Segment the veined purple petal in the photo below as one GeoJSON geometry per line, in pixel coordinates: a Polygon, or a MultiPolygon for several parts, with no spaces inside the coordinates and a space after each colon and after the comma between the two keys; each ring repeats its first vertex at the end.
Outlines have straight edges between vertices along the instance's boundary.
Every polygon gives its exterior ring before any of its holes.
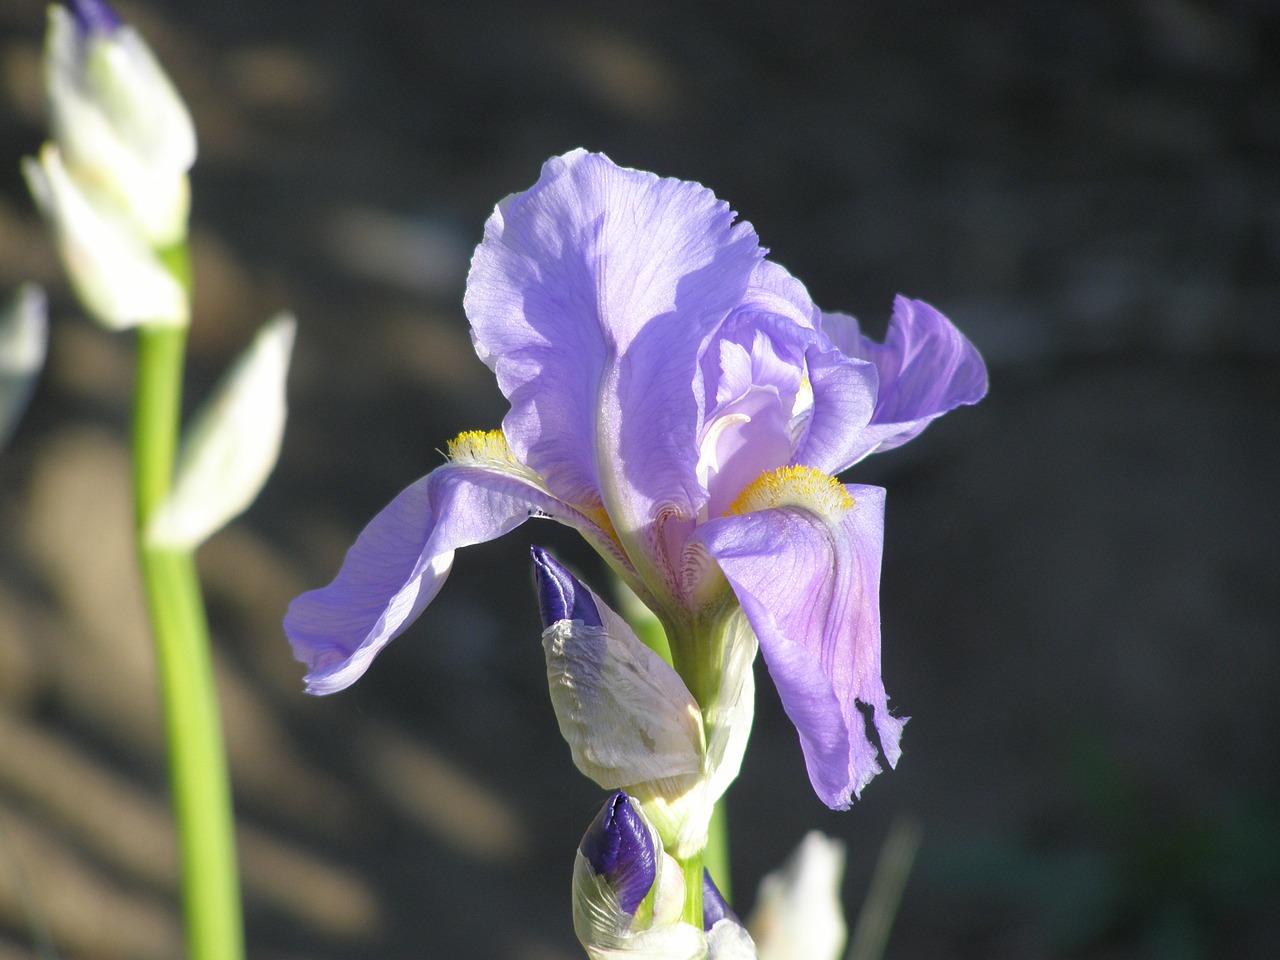
{"type": "MultiPolygon", "coordinates": [[[[701,362],[708,395],[708,432],[726,399],[744,395],[739,374],[725,361],[726,349],[736,346],[755,360],[750,371],[754,384],[775,386],[790,421],[785,437],[780,438],[788,450],[778,458],[778,439],[753,421],[748,429],[763,436],[738,456],[743,461],[720,486],[732,486],[736,478],[748,483],[762,472],[790,462],[806,464],[830,474],[847,465],[842,458],[860,439],[875,410],[878,381],[876,366],[866,360],[846,357],[819,328],[821,312],[814,306],[802,284],[777,265],[766,261],[758,267],[743,301],[721,328],[719,350],[709,350],[701,362]],[[791,368],[782,376],[757,361],[771,355],[791,368]],[[771,351],[765,352],[751,345],[762,338],[768,341],[771,351]]],[[[719,498],[713,495],[707,513],[715,517],[724,492],[719,498]]]]}
{"type": "Polygon", "coordinates": [[[653,835],[625,792],[618,791],[610,796],[582,839],[579,849],[597,875],[603,876],[614,890],[624,912],[634,915],[656,879],[659,852],[653,843],[653,835]]]}
{"type": "Polygon", "coordinates": [[[473,260],[464,303],[479,356],[495,370],[500,387],[513,406],[503,426],[515,455],[545,478],[549,490],[567,502],[589,506],[601,499],[624,540],[650,524],[661,506],[693,514],[702,495],[696,475],[699,357],[711,335],[741,298],[761,254],[753,230],[703,186],[616,166],[602,155],[576,151],[548,162],[533,189],[504,199],[486,225],[485,237],[473,260]]]}
{"type": "Polygon", "coordinates": [[[563,620],[579,620],[588,626],[597,627],[603,624],[591,592],[543,549],[533,546],[531,551],[535,566],[535,574],[540,612],[545,628],[563,620]]]}
{"type": "Polygon", "coordinates": [[[900,755],[899,738],[905,719],[890,716],[880,671],[879,583],[882,547],[884,491],[878,487],[846,486],[855,504],[838,517],[828,517],[801,507],[784,506],[714,519],[701,526],[696,535],[719,563],[759,639],[761,651],[788,714],[798,729],[810,778],[820,798],[832,808],[843,809],[880,770],[877,747],[869,737],[859,703],[872,708],[875,731],[888,764],[893,767],[900,755]]]}
{"type": "Polygon", "coordinates": [[[496,538],[534,516],[548,517],[588,531],[595,525],[544,492],[522,476],[489,467],[451,461],[408,487],[369,523],[349,551],[337,576],[328,586],[301,595],[291,603],[283,625],[296,657],[308,667],[307,692],[325,695],[345,688],[358,679],[385,645],[406,629],[432,600],[449,574],[455,549],[496,538]]]}
{"type": "Polygon", "coordinates": [[[873,364],[846,356],[820,339],[806,350],[806,364],[813,396],[811,413],[804,435],[800,438],[794,457],[795,462],[812,466],[826,474],[833,474],[848,465],[845,459],[848,450],[860,442],[873,415],[878,387],[878,372],[873,364]]]}
{"type": "Polygon", "coordinates": [[[842,314],[823,314],[822,328],[841,351],[849,356],[873,362],[879,373],[879,389],[875,410],[869,424],[855,443],[845,451],[838,471],[871,453],[887,451],[908,441],[922,432],[931,420],[961,405],[977,403],[986,393],[988,384],[986,367],[979,352],[948,319],[926,302],[898,296],[884,344],[877,343],[862,335],[855,319],[842,314]]]}

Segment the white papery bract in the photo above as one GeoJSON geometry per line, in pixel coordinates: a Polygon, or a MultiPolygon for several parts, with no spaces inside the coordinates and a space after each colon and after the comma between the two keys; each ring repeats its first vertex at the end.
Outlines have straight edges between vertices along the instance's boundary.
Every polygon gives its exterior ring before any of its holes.
{"type": "Polygon", "coordinates": [[[247,508],[257,496],[277,461],[286,421],[286,379],[297,323],[289,314],[281,314],[264,326],[193,420],[186,433],[171,493],[155,513],[146,534],[149,544],[193,549],[247,508]]]}
{"type": "Polygon", "coordinates": [[[727,618],[724,641],[726,651],[718,701],[702,710],[674,669],[638,638],[626,621],[545,554],[538,555],[542,571],[553,569],[579,596],[588,595],[597,624],[574,618],[550,622],[543,635],[551,697],[562,735],[569,744],[577,769],[606,789],[623,788],[644,806],[646,816],[655,824],[669,854],[687,859],[704,849],[708,825],[716,803],[738,775],[754,717],[754,684],[752,665],[759,646],[743,615],[727,618]]]}
{"type": "Polygon", "coordinates": [[[551,697],[561,732],[580,771],[605,789],[625,788],[631,793],[636,783],[693,776],[700,772],[705,749],[702,721],[698,706],[675,671],[637,638],[631,628],[601,601],[595,603],[604,622],[597,627],[578,620],[560,620],[545,629],[543,639],[551,697]]]}
{"type": "Polygon", "coordinates": [[[714,924],[706,934],[708,960],[759,960],[757,949],[748,931],[732,919],[726,918],[714,924]]]}

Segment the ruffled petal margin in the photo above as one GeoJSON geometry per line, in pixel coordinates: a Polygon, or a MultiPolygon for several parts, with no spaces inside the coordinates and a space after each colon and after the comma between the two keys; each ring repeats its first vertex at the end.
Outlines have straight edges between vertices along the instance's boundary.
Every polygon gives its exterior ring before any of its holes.
{"type": "Polygon", "coordinates": [[[884,490],[875,486],[846,486],[855,503],[839,517],[830,518],[800,507],[780,507],[708,520],[695,535],[715,557],[748,617],[786,712],[797,728],[812,784],[823,803],[844,810],[880,770],[879,753],[893,767],[900,754],[899,741],[905,718],[891,717],[880,672],[879,584],[883,535],[884,490]]]}
{"type": "Polygon", "coordinates": [[[883,345],[863,336],[855,319],[839,313],[823,314],[822,327],[830,339],[846,356],[872,362],[879,372],[879,392],[871,421],[845,453],[835,472],[846,468],[869,454],[890,450],[916,437],[934,419],[958,406],[977,403],[987,393],[988,379],[985,364],[978,350],[946,317],[926,302],[898,296],[883,345]]]}
{"type": "Polygon", "coordinates": [[[595,543],[605,536],[589,519],[543,491],[525,476],[493,467],[451,462],[442,466],[405,489],[367,525],[348,552],[337,576],[328,586],[302,594],[291,603],[283,624],[296,658],[307,666],[307,693],[326,694],[342,690],[360,678],[385,645],[405,630],[434,598],[450,572],[455,549],[498,538],[531,517],[548,517],[582,530],[595,543]]]}
{"type": "Polygon", "coordinates": [[[485,236],[472,261],[464,303],[478,355],[492,368],[511,407],[503,426],[516,457],[544,477],[549,491],[569,503],[589,503],[600,497],[623,538],[651,523],[660,505],[673,504],[691,516],[701,495],[691,451],[696,448],[698,424],[698,358],[718,326],[741,299],[762,253],[753,230],[703,186],[616,166],[605,156],[578,150],[546,162],[537,185],[502,202],[486,224],[485,236]]]}

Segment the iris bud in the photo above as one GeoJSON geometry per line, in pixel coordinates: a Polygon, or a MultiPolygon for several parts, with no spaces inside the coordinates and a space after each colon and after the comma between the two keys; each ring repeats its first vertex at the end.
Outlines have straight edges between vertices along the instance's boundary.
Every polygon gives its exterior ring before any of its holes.
{"type": "Polygon", "coordinates": [[[641,802],[671,855],[685,859],[703,850],[714,805],[737,776],[755,712],[752,664],[759,645],[742,615],[731,616],[723,623],[725,652],[719,698],[705,714],[674,669],[636,636],[630,625],[544,551],[533,550],[540,603],[546,628],[543,635],[551,697],[560,728],[579,770],[605,789],[623,788],[641,802]]]}
{"type": "Polygon", "coordinates": [[[39,209],[54,230],[57,249],[76,293],[86,309],[108,328],[117,330],[139,325],[185,325],[189,320],[189,294],[186,286],[185,245],[189,207],[188,172],[196,156],[195,133],[188,110],[143,39],[102,0],[72,0],[49,6],[44,62],[52,138],[35,157],[23,158],[23,172],[39,209]]]}
{"type": "Polygon", "coordinates": [[[543,636],[551,698],[560,728],[579,770],[605,789],[630,788],[650,781],[694,777],[701,771],[704,746],[700,712],[695,701],[675,671],[637,638],[633,630],[607,605],[544,551],[535,550],[534,555],[540,605],[547,625],[543,636]]]}
{"type": "Polygon", "coordinates": [[[119,209],[101,202],[68,170],[58,146],[46,142],[37,158],[25,157],[21,165],[30,190],[42,214],[51,225],[58,250],[75,293],[85,308],[108,329],[119,330],[145,324],[184,326],[189,320],[189,301],[182,283],[165,265],[157,251],[149,247],[119,209]]]}
{"type": "Polygon", "coordinates": [[[622,790],[612,794],[584,836],[576,856],[573,881],[574,929],[590,960],[699,960],[707,954],[703,931],[681,920],[686,885],[679,865],[663,849],[657,831],[645,817],[639,805],[622,790]]]}
{"type": "Polygon", "coordinates": [[[197,155],[194,128],[186,106],[140,34],[121,20],[104,0],[70,0],[67,6],[51,4],[45,55],[46,79],[53,136],[73,176],[102,201],[119,208],[149,246],[166,247],[184,238],[190,201],[186,175],[197,155]]]}
{"type": "Polygon", "coordinates": [[[545,629],[563,620],[579,620],[589,627],[601,627],[602,621],[590,592],[561,565],[542,549],[535,546],[531,550],[535,565],[535,575],[538,592],[539,606],[545,629]]]}

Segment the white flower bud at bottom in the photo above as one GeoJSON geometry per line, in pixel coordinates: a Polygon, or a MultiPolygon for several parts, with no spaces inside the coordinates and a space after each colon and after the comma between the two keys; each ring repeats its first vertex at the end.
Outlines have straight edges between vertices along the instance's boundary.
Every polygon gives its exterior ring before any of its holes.
{"type": "Polygon", "coordinates": [[[286,421],[285,383],[296,326],[294,318],[282,313],[264,327],[193,420],[184,441],[171,493],[157,511],[147,531],[147,541],[154,545],[194,548],[247,508],[259,493],[277,460],[286,421]]]}
{"type": "Polygon", "coordinates": [[[847,931],[839,896],[845,864],[844,843],[814,831],[806,836],[786,865],[761,881],[756,908],[747,924],[755,940],[761,960],[838,960],[844,947],[847,931]]]}

